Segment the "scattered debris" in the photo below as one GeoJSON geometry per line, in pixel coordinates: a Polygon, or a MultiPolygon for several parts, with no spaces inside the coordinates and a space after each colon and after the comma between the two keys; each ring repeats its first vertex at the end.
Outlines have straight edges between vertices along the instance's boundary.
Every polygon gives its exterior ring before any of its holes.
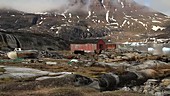
{"type": "Polygon", "coordinates": [[[64,57],[56,52],[48,51],[42,51],[40,52],[39,53],[39,57],[42,58],[48,58],[61,59],[64,57]]]}
{"type": "Polygon", "coordinates": [[[45,63],[48,65],[56,65],[58,63],[56,62],[49,62],[49,61],[45,63]]]}
{"type": "MultiPolygon", "coordinates": [[[[134,51],[128,51],[116,50],[112,51],[108,50],[106,51],[102,51],[101,54],[89,53],[81,54],[75,54],[59,55],[57,52],[43,51],[40,52],[39,58],[35,58],[31,59],[27,58],[21,59],[20,58],[14,59],[1,59],[0,62],[4,62],[1,64],[6,64],[10,63],[13,64],[17,62],[18,63],[14,65],[20,66],[21,63],[23,66],[27,66],[33,68],[43,69],[43,66],[52,71],[57,71],[55,72],[46,71],[42,71],[35,69],[31,69],[19,67],[13,67],[3,66],[2,71],[0,71],[0,79],[10,78],[16,80],[20,80],[24,79],[29,80],[34,80],[41,81],[51,79],[56,79],[69,76],[70,74],[74,75],[75,80],[73,81],[74,85],[79,87],[86,86],[101,91],[105,91],[120,90],[128,92],[136,92],[148,95],[154,95],[158,96],[169,95],[169,91],[170,81],[169,77],[170,73],[169,56],[151,55],[153,54],[134,51]],[[86,72],[88,68],[88,74],[86,72]],[[64,71],[66,73],[60,73],[64,71]]],[[[23,54],[22,50],[19,51],[23,54]]]]}

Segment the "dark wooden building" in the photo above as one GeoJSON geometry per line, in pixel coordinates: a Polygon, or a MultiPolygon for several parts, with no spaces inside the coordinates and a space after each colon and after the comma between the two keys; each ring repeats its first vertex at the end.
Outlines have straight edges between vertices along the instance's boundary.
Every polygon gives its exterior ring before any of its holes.
{"type": "Polygon", "coordinates": [[[71,46],[70,44],[71,50],[72,52],[79,51],[89,52],[93,52],[101,50],[105,50],[106,49],[106,45],[104,41],[105,40],[100,39],[85,39],[81,40],[76,40],[73,42],[71,42],[71,46]]]}

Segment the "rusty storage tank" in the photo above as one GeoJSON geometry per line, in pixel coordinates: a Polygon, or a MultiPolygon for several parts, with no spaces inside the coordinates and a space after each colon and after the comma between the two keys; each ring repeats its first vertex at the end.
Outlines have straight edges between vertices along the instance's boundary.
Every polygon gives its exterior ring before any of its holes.
{"type": "Polygon", "coordinates": [[[39,53],[37,50],[16,50],[14,51],[8,52],[7,54],[8,58],[12,59],[23,58],[37,58],[39,53]]]}

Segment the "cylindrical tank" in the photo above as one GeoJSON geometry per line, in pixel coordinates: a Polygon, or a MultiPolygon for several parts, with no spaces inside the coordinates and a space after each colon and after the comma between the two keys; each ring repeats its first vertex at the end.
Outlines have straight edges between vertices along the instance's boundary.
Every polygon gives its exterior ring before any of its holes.
{"type": "Polygon", "coordinates": [[[24,58],[37,58],[38,56],[38,51],[36,50],[24,50],[20,51],[12,51],[7,53],[7,56],[11,59],[24,58]]]}

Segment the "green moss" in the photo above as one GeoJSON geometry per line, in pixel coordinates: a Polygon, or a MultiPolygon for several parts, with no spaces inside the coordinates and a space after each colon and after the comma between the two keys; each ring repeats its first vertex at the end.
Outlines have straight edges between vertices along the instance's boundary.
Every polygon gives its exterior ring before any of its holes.
{"type": "Polygon", "coordinates": [[[0,72],[4,73],[6,70],[2,67],[0,67],[0,72]]]}
{"type": "Polygon", "coordinates": [[[55,92],[51,93],[56,95],[54,96],[83,96],[83,93],[81,91],[77,90],[74,89],[76,88],[66,88],[62,87],[64,88],[57,88],[56,87],[55,92]]]}

